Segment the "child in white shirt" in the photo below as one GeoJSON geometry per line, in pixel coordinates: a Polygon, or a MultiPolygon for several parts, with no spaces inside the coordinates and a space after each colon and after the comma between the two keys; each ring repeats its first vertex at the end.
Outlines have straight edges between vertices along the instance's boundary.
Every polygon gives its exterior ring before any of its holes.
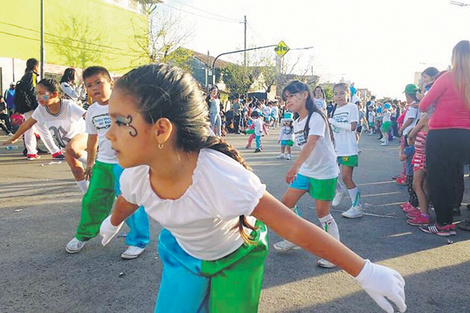
{"type": "Polygon", "coordinates": [[[294,143],[294,128],[293,123],[294,121],[291,112],[286,112],[283,119],[281,121],[283,125],[280,130],[278,142],[281,144],[281,154],[277,156],[277,159],[283,159],[292,160],[291,149],[294,143]]]}

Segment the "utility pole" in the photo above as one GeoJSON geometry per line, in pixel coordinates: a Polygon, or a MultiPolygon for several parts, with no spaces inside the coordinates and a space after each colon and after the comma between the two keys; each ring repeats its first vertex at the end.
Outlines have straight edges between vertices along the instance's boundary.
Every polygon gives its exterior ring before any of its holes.
{"type": "Polygon", "coordinates": [[[247,64],[246,59],[247,40],[247,23],[246,14],[244,17],[244,51],[244,63],[245,71],[246,73],[246,68],[247,64]]]}
{"type": "Polygon", "coordinates": [[[40,69],[40,78],[43,79],[44,77],[44,70],[45,56],[44,37],[44,0],[41,0],[41,39],[40,56],[41,54],[40,69]]]}
{"type": "Polygon", "coordinates": [[[247,23],[246,14],[244,17],[244,69],[243,82],[247,81],[246,80],[247,72],[247,62],[246,58],[247,40],[247,23]]]}

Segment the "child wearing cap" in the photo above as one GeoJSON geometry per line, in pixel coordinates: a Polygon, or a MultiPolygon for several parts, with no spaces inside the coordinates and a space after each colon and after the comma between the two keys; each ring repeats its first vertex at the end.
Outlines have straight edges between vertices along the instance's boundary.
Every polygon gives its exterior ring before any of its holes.
{"type": "Polygon", "coordinates": [[[294,120],[291,112],[286,112],[283,119],[281,121],[283,126],[280,131],[278,141],[281,145],[281,154],[277,156],[277,159],[283,159],[290,160],[292,159],[291,152],[291,148],[294,142],[294,128],[293,124],[294,120]]]}

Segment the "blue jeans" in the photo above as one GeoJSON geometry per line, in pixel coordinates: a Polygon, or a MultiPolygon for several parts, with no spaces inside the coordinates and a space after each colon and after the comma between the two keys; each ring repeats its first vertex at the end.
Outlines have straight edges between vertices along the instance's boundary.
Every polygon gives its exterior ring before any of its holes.
{"type": "Polygon", "coordinates": [[[211,112],[210,113],[210,125],[212,130],[214,130],[215,135],[220,137],[221,135],[221,118],[219,113],[211,112]]]}

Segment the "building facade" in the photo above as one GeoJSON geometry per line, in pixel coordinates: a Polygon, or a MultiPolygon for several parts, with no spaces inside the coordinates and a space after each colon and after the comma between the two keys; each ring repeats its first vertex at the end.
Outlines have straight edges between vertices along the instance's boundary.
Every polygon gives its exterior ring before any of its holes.
{"type": "MultiPolygon", "coordinates": [[[[147,61],[143,52],[136,49],[135,40],[135,35],[144,34],[148,26],[148,20],[141,3],[135,0],[44,0],[44,27],[45,61],[44,68],[45,76],[60,77],[66,67],[73,67],[80,71],[89,65],[100,65],[105,67],[114,74],[123,74],[128,70],[147,61]]],[[[24,73],[26,60],[30,58],[41,59],[40,43],[41,33],[41,14],[40,1],[24,0],[2,1],[2,17],[0,21],[0,85],[2,91],[6,89],[10,82],[19,80],[24,73]]]]}

